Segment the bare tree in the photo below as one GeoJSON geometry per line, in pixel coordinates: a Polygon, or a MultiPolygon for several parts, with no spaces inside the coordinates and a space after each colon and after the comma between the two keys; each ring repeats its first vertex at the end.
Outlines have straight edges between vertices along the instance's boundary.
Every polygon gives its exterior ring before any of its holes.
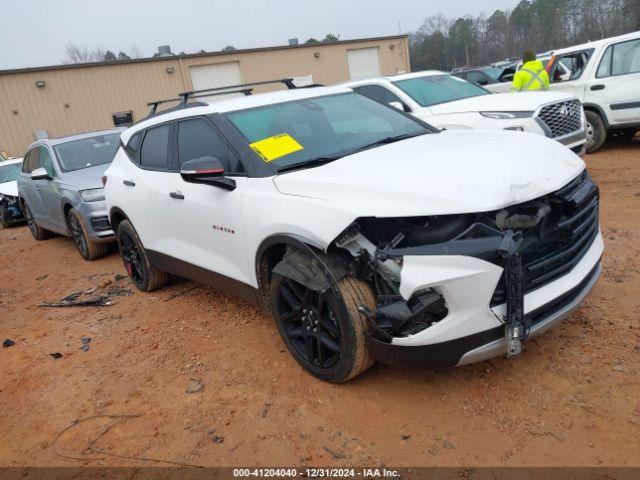
{"type": "Polygon", "coordinates": [[[65,50],[66,54],[65,63],[77,63],[100,62],[105,60],[105,56],[108,51],[100,47],[97,47],[91,50],[86,47],[81,47],[76,44],[71,43],[66,45],[65,50]]]}

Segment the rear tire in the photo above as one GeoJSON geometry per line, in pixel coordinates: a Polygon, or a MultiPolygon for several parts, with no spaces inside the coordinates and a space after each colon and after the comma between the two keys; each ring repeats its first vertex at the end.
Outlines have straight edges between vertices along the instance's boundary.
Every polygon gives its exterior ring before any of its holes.
{"type": "Polygon", "coordinates": [[[271,298],[272,312],[282,338],[289,351],[304,369],[321,380],[334,383],[343,383],[357,376],[369,368],[375,362],[365,339],[366,323],[358,308],[362,306],[375,310],[375,297],[369,285],[350,276],[344,278],[337,282],[337,288],[331,288],[323,293],[311,290],[301,284],[274,272],[271,283],[271,298]]]}
{"type": "Polygon", "coordinates": [[[54,234],[51,232],[38,226],[27,204],[23,202],[23,212],[29,229],[33,236],[37,241],[41,241],[52,237],[54,234]]]}
{"type": "Polygon", "coordinates": [[[607,131],[604,122],[599,114],[589,110],[585,110],[587,136],[586,153],[593,153],[602,147],[607,137],[607,131]]]}
{"type": "Polygon", "coordinates": [[[76,247],[83,259],[90,261],[101,258],[107,255],[109,247],[107,244],[93,242],[88,238],[85,227],[79,215],[76,210],[72,208],[69,211],[67,215],[67,223],[76,247]]]}
{"type": "Polygon", "coordinates": [[[169,275],[153,266],[149,261],[147,254],[134,228],[128,220],[124,220],[118,224],[117,235],[117,240],[122,259],[126,270],[133,284],[139,289],[143,291],[148,292],[158,289],[166,285],[169,279],[169,275]]]}

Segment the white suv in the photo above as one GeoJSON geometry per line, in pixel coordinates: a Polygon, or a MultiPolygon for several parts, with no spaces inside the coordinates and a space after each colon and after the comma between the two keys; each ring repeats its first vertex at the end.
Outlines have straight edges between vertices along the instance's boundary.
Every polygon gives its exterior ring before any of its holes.
{"type": "Polygon", "coordinates": [[[601,147],[610,131],[633,134],[640,128],[640,31],[625,35],[606,39],[555,51],[548,67],[552,90],[566,92],[579,98],[583,103],[587,121],[588,152],[594,151],[601,147]]]}
{"type": "Polygon", "coordinates": [[[541,332],[568,315],[580,304],[598,278],[603,245],[598,222],[598,191],[580,158],[558,143],[538,135],[497,131],[438,131],[417,119],[341,87],[319,87],[228,99],[213,104],[193,103],[156,114],[123,132],[117,154],[104,179],[107,204],[126,270],[136,287],[146,292],[163,286],[169,273],[216,286],[271,311],[287,349],[304,368],[324,381],[343,382],[355,376],[377,361],[393,365],[433,367],[461,365],[503,354],[518,354],[526,337],[541,332]]]}
{"type": "Polygon", "coordinates": [[[583,154],[586,141],[584,114],[579,100],[574,96],[558,92],[521,92],[517,94],[505,93],[494,94],[461,78],[437,71],[424,71],[401,75],[348,82],[343,84],[362,94],[382,103],[401,109],[440,129],[493,129],[531,132],[553,138],[579,154],[583,154]]]}

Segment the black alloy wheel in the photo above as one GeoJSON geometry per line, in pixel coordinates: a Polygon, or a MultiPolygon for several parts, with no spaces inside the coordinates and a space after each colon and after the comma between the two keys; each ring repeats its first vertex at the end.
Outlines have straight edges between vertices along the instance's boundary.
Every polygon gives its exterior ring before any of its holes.
{"type": "Polygon", "coordinates": [[[289,340],[297,357],[314,369],[329,371],[340,360],[342,353],[342,333],[336,319],[335,307],[335,299],[331,289],[324,292],[315,291],[289,278],[285,278],[280,287],[276,302],[278,320],[282,326],[282,330],[289,340]]]}
{"type": "Polygon", "coordinates": [[[89,256],[87,242],[80,221],[76,215],[68,214],[68,223],[72,236],[75,245],[78,250],[83,258],[87,258],[89,256]]]}
{"type": "Polygon", "coordinates": [[[121,256],[126,270],[133,284],[140,290],[147,292],[155,290],[162,287],[167,284],[169,277],[167,273],[160,270],[151,263],[148,258],[147,253],[137,233],[129,220],[123,220],[116,226],[117,234],[117,240],[121,256]]]}
{"type": "Polygon", "coordinates": [[[128,232],[122,232],[119,237],[120,243],[120,249],[123,261],[128,274],[136,285],[142,285],[144,282],[144,266],[141,254],[138,250],[134,240],[128,232]]]}

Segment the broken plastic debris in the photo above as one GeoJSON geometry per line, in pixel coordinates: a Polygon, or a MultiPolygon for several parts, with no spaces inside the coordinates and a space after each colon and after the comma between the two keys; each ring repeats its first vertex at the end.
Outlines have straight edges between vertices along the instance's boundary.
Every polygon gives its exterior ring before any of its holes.
{"type": "Polygon", "coordinates": [[[7,339],[4,340],[2,346],[5,348],[7,348],[15,345],[15,342],[12,340],[7,338],[7,339]]]}

